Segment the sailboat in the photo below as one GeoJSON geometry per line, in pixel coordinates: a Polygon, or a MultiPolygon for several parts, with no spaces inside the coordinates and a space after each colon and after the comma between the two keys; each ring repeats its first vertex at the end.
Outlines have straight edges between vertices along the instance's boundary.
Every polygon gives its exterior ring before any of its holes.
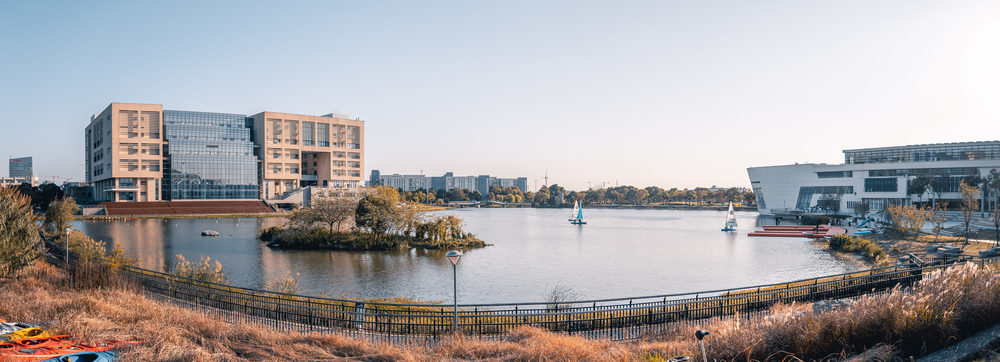
{"type": "Polygon", "coordinates": [[[579,200],[577,200],[574,207],[571,217],[568,221],[572,224],[577,225],[583,225],[588,223],[582,220],[583,216],[582,210],[582,206],[579,200]]]}
{"type": "Polygon", "coordinates": [[[737,224],[735,216],[734,209],[732,202],[730,202],[729,207],[728,216],[724,228],[721,229],[721,231],[736,231],[737,224]]]}

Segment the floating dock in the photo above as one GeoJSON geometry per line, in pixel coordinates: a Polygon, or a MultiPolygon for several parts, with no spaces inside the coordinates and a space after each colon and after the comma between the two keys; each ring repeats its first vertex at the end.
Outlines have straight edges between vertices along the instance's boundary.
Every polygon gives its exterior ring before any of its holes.
{"type": "Polygon", "coordinates": [[[786,226],[763,226],[763,231],[754,231],[747,234],[751,237],[792,237],[821,238],[836,235],[846,234],[846,229],[836,226],[820,225],[817,232],[816,226],[791,225],[786,226]]]}

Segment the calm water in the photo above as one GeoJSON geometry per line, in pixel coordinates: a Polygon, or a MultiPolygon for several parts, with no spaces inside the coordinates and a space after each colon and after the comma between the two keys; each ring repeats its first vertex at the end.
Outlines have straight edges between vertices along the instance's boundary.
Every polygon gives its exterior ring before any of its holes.
{"type": "MultiPolygon", "coordinates": [[[[567,223],[569,209],[461,209],[438,212],[455,214],[465,219],[466,229],[494,246],[467,251],[458,267],[459,303],[491,303],[544,301],[548,292],[558,285],[572,289],[578,300],[641,296],[720,289],[779,282],[845,272],[856,268],[851,264],[838,260],[802,238],[747,238],[746,233],[758,228],[761,222],[774,220],[758,217],[756,212],[738,212],[739,233],[720,232],[726,212],[716,211],[586,209],[588,225],[578,226],[567,223]]],[[[235,284],[254,288],[292,274],[297,279],[301,294],[356,298],[399,297],[449,301],[452,297],[452,266],[444,257],[447,250],[422,250],[363,252],[325,251],[273,251],[254,239],[259,229],[283,223],[283,219],[267,218],[263,219],[208,219],[146,220],[107,222],[77,221],[74,226],[110,245],[117,242],[140,258],[140,267],[162,271],[174,263],[174,255],[179,254],[194,262],[204,255],[220,261],[235,284]],[[219,231],[222,237],[201,237],[200,232],[207,229],[219,231]]]]}

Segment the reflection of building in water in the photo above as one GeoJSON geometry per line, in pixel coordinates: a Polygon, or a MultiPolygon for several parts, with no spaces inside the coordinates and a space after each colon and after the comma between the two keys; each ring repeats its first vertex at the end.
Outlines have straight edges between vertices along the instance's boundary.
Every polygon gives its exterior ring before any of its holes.
{"type": "Polygon", "coordinates": [[[158,271],[163,271],[165,266],[164,261],[167,257],[167,245],[165,241],[170,239],[171,230],[166,225],[170,220],[147,219],[145,220],[117,221],[112,222],[98,221],[82,221],[78,228],[86,234],[98,240],[104,241],[109,251],[116,243],[120,243],[122,249],[132,256],[138,258],[138,267],[158,271]]]}

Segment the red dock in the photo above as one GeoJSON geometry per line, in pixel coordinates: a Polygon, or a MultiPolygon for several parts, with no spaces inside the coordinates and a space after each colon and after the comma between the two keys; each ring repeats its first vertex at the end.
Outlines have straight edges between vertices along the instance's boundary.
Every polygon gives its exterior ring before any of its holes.
{"type": "Polygon", "coordinates": [[[789,226],[763,226],[764,231],[756,231],[748,233],[748,236],[767,237],[794,237],[821,238],[834,235],[846,234],[846,229],[836,226],[820,225],[817,232],[817,226],[787,225],[789,226]]]}

